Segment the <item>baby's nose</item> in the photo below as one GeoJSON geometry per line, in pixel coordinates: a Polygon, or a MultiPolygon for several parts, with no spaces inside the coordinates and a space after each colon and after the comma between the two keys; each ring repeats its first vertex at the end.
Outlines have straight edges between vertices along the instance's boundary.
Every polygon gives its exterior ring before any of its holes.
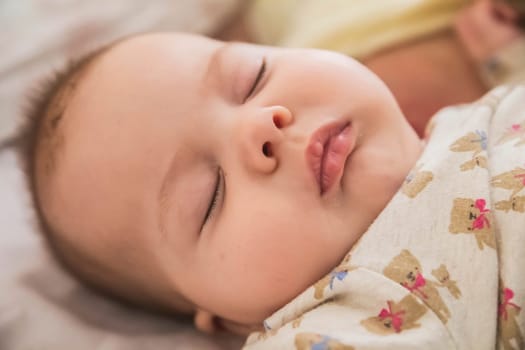
{"type": "Polygon", "coordinates": [[[273,106],[263,109],[261,113],[257,115],[249,116],[249,120],[246,120],[245,129],[243,133],[243,141],[241,146],[244,150],[243,155],[246,166],[251,170],[256,172],[269,173],[273,172],[277,167],[280,161],[279,148],[284,138],[283,130],[293,123],[293,117],[291,112],[286,108],[282,106],[273,106]]]}

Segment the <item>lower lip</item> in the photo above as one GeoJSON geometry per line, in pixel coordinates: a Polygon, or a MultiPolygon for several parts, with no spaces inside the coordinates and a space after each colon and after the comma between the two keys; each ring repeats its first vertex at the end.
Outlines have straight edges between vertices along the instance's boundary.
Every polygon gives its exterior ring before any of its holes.
{"type": "Polygon", "coordinates": [[[310,157],[309,161],[314,173],[315,178],[319,186],[321,195],[330,191],[341,178],[347,158],[351,151],[353,142],[351,136],[351,124],[345,124],[342,128],[334,130],[332,135],[323,143],[321,141],[312,143],[309,147],[314,147],[317,149],[313,153],[320,157],[310,157]]]}

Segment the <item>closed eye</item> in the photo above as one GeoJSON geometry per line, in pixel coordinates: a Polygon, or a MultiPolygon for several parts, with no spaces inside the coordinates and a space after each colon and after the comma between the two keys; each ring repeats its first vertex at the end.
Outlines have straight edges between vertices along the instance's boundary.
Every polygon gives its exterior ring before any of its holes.
{"type": "Polygon", "coordinates": [[[263,78],[266,71],[266,60],[267,59],[263,58],[261,64],[261,65],[255,80],[253,84],[246,97],[245,96],[245,101],[253,94],[257,87],[259,83],[262,79],[263,78]]]}
{"type": "Polygon", "coordinates": [[[217,172],[215,184],[212,196],[210,200],[208,208],[204,217],[204,218],[202,226],[203,228],[213,216],[220,198],[224,190],[221,185],[222,181],[222,171],[220,167],[218,167],[217,172]]]}

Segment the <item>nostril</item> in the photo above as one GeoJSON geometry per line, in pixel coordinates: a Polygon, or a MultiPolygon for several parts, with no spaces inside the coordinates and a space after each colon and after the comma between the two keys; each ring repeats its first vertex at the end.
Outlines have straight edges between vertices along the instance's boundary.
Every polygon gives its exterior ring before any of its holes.
{"type": "Polygon", "coordinates": [[[262,151],[265,156],[268,157],[272,157],[273,153],[272,149],[271,144],[270,142],[265,142],[262,147],[262,151]]]}
{"type": "Polygon", "coordinates": [[[273,122],[275,126],[279,129],[283,128],[282,127],[282,122],[280,117],[278,116],[273,116],[273,122]]]}

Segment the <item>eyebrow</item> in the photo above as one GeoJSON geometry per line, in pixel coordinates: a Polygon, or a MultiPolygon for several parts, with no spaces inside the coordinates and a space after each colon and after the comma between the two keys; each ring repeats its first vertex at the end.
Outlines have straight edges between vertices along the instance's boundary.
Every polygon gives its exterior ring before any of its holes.
{"type": "Polygon", "coordinates": [[[205,81],[214,75],[213,73],[218,70],[216,68],[222,67],[221,62],[224,56],[224,53],[230,49],[234,44],[230,42],[225,42],[220,45],[217,49],[215,49],[210,58],[207,65],[206,72],[203,77],[203,86],[205,85],[205,81]]]}
{"type": "Polygon", "coordinates": [[[166,235],[166,225],[165,220],[169,207],[169,195],[171,186],[176,176],[175,176],[178,170],[177,166],[177,153],[175,153],[171,160],[168,169],[164,175],[158,192],[157,201],[159,210],[158,215],[158,227],[162,235],[166,235]]]}

